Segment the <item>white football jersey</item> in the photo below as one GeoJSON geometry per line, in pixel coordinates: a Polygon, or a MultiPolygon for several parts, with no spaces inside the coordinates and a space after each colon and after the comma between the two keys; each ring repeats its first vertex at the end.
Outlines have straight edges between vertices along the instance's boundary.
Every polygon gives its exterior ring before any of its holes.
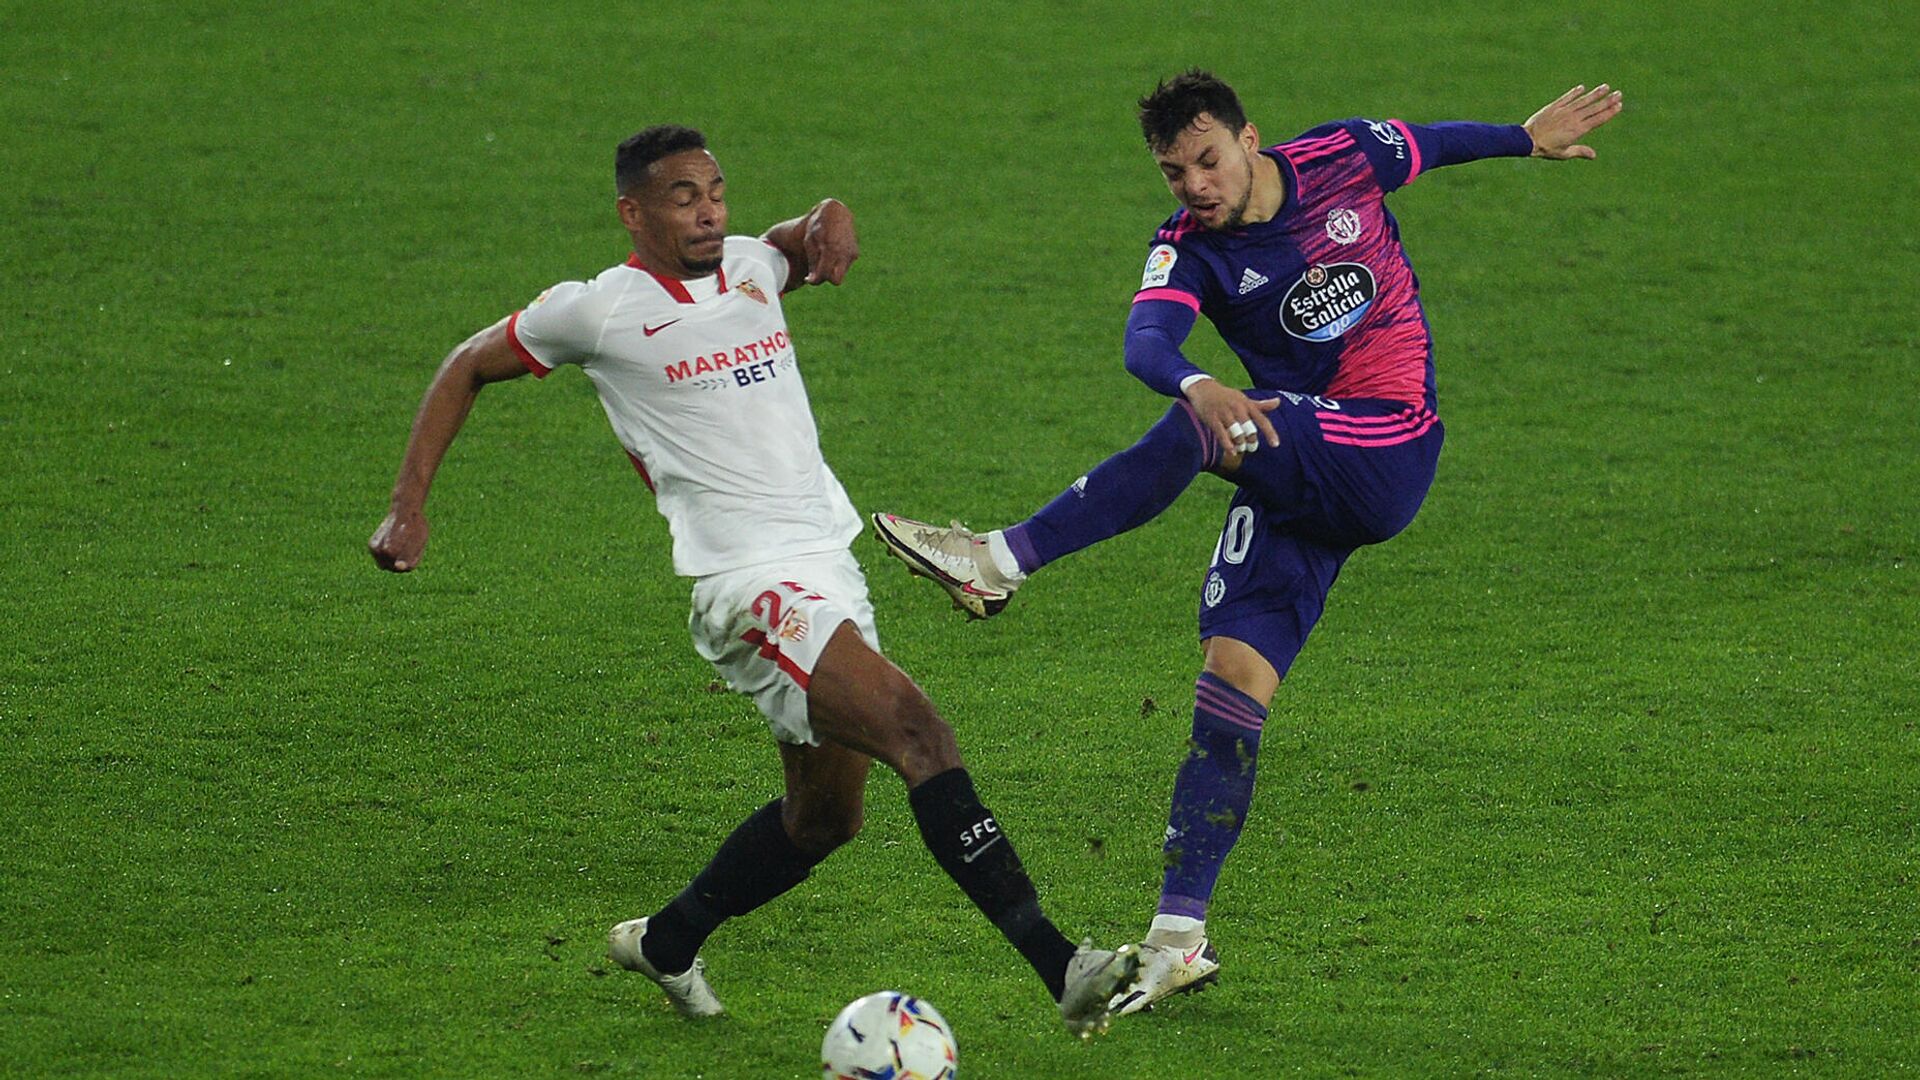
{"type": "Polygon", "coordinates": [[[721,268],[710,278],[681,281],[654,274],[635,259],[604,271],[591,281],[558,283],[508,320],[508,336],[528,368],[543,377],[562,364],[578,364],[594,384],[613,429],[652,491],[672,533],[674,572],[695,577],[790,557],[845,549],[861,530],[860,518],[820,452],[815,424],[779,299],[790,272],[786,256],[758,237],[727,237],[721,268]]]}

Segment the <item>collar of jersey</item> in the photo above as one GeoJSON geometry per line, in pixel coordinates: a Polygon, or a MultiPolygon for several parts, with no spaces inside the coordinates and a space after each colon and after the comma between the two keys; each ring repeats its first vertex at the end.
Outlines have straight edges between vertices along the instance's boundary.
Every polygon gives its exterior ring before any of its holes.
{"type": "Polygon", "coordinates": [[[1290,160],[1277,145],[1261,151],[1276,162],[1280,170],[1280,177],[1285,190],[1281,207],[1272,220],[1278,220],[1287,216],[1298,208],[1299,177],[1290,160]]]}
{"type": "Polygon", "coordinates": [[[1248,225],[1237,231],[1235,235],[1246,235],[1273,228],[1286,221],[1298,207],[1299,178],[1290,161],[1277,145],[1259,151],[1277,164],[1284,191],[1282,204],[1272,217],[1265,221],[1248,225]]]}
{"type": "MultiPolygon", "coordinates": [[[[681,281],[657,273],[640,261],[637,253],[633,253],[626,262],[626,266],[637,269],[649,275],[678,303],[693,304],[695,300],[681,281]]],[[[729,289],[723,269],[716,269],[717,289],[716,295],[723,294],[729,289]]]]}

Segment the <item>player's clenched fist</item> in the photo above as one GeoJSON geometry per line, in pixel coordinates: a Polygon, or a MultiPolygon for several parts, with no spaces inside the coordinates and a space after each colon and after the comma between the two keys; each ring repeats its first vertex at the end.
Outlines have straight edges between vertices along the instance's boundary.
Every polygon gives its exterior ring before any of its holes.
{"type": "Polygon", "coordinates": [[[851,264],[860,255],[851,211],[837,199],[826,199],[817,205],[809,215],[803,238],[808,270],[805,280],[810,284],[825,282],[837,285],[842,283],[851,264]]]}
{"type": "Polygon", "coordinates": [[[375,530],[368,542],[369,551],[376,562],[382,569],[395,572],[407,572],[416,566],[427,542],[428,524],[423,514],[418,511],[402,512],[397,510],[390,513],[375,530]]]}

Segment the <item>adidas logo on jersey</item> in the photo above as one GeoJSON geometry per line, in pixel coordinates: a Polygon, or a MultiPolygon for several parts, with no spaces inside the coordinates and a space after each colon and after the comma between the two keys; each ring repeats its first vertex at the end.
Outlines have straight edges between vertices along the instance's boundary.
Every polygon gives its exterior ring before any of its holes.
{"type": "Polygon", "coordinates": [[[1268,283],[1270,279],[1251,268],[1247,268],[1244,272],[1238,286],[1238,294],[1243,296],[1268,283]]]}

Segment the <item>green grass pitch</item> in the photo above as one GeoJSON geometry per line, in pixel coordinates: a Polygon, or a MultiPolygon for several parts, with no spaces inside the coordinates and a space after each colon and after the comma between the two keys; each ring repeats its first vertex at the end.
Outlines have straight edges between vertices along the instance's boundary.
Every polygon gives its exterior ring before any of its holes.
{"type": "MultiPolygon", "coordinates": [[[[1911,5],[1287,5],[1100,3],[922,5],[88,4],[21,1],[2,12],[0,543],[0,1073],[28,1076],[484,1076],[811,1077],[824,1023],[855,995],[896,986],[933,999],[957,1028],[964,1077],[1892,1075],[1920,1070],[1920,466],[1915,14],[1911,5]],[[1136,435],[1165,405],[1121,370],[1120,333],[1149,234],[1171,204],[1139,142],[1130,104],[1157,77],[1198,62],[1233,80],[1269,140],[1342,115],[1517,120],[1576,81],[1624,87],[1628,106],[1584,164],[1494,161],[1435,173],[1393,198],[1434,325],[1448,443],[1433,496],[1407,534],[1354,558],[1272,714],[1255,808],[1213,908],[1224,981],[1083,1046],[1062,1035],[1040,985],[924,854],[896,779],[876,774],[866,832],[787,899],[720,932],[706,952],[730,1018],[691,1026],[602,956],[607,926],[660,904],[779,783],[776,759],[749,702],[707,690],[658,518],[577,374],[489,389],[438,479],[425,567],[383,576],[366,556],[419,393],[449,347],[558,280],[589,275],[626,254],[609,194],[611,146],[652,121],[703,126],[730,177],[736,231],[756,231],[832,193],[854,208],[865,251],[846,288],[800,293],[789,308],[828,455],[860,508],[1009,524],[1136,435]]],[[[1204,478],[1159,522],[1048,569],[1000,619],[970,626],[862,539],[888,651],[939,701],[1062,928],[1113,942],[1143,933],[1157,891],[1158,837],[1193,698],[1193,606],[1228,488],[1204,478]]],[[[1224,375],[1238,370],[1203,326],[1192,353],[1224,375]]]]}

